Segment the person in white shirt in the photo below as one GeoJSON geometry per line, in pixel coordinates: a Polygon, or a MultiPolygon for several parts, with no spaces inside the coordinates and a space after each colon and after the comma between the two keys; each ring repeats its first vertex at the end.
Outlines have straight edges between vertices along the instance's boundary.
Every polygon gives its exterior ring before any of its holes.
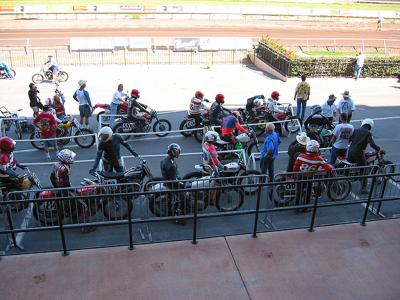
{"type": "Polygon", "coordinates": [[[336,126],[333,131],[332,147],[330,160],[329,163],[333,165],[336,161],[339,156],[346,156],[347,152],[352,136],[354,132],[354,126],[348,123],[348,116],[346,113],[342,113],[340,116],[341,123],[336,126]]]}
{"type": "Polygon", "coordinates": [[[119,84],[118,87],[117,91],[113,94],[113,97],[110,106],[110,114],[111,114],[110,118],[110,122],[109,127],[112,128],[113,128],[114,123],[115,119],[115,115],[116,115],[118,111],[118,107],[123,100],[124,97],[128,95],[127,94],[123,92],[123,84],[119,84]]]}
{"type": "Polygon", "coordinates": [[[349,91],[344,91],[343,95],[343,99],[340,100],[338,104],[338,110],[339,114],[346,113],[348,116],[347,121],[350,123],[352,115],[356,107],[353,100],[352,100],[350,96],[349,91]]]}
{"type": "Polygon", "coordinates": [[[325,117],[332,123],[336,120],[337,109],[335,104],[334,103],[337,98],[332,94],[330,94],[328,100],[323,104],[322,105],[322,110],[321,114],[325,117]]]}
{"type": "Polygon", "coordinates": [[[382,30],[382,26],[384,21],[384,17],[380,15],[378,18],[377,23],[377,30],[381,31],[382,30]]]}
{"type": "Polygon", "coordinates": [[[355,80],[359,79],[359,78],[361,75],[362,69],[364,65],[365,55],[364,56],[363,52],[359,52],[356,56],[356,63],[354,73],[355,80]]]}

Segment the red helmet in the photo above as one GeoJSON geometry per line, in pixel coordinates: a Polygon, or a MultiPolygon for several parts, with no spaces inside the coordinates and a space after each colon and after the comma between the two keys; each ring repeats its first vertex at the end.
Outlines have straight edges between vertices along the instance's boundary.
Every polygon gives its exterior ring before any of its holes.
{"type": "Polygon", "coordinates": [[[7,152],[12,152],[15,148],[15,146],[16,142],[11,138],[7,137],[4,137],[0,138],[0,149],[7,152]]]}
{"type": "Polygon", "coordinates": [[[198,98],[203,98],[204,96],[204,94],[200,91],[196,91],[195,93],[195,97],[198,98]]]}
{"type": "Polygon", "coordinates": [[[224,103],[224,100],[225,98],[223,94],[217,94],[215,98],[215,100],[219,103],[224,103]]]}
{"type": "Polygon", "coordinates": [[[279,92],[275,91],[274,90],[271,94],[271,98],[275,100],[279,100],[279,96],[280,96],[279,92]]]}
{"type": "Polygon", "coordinates": [[[140,95],[140,91],[136,89],[132,89],[131,94],[132,97],[134,97],[138,98],[140,95]]]}

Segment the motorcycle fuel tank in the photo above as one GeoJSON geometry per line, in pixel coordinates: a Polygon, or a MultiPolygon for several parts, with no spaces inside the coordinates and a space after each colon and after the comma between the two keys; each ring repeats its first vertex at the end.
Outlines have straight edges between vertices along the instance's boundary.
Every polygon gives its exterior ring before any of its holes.
{"type": "Polygon", "coordinates": [[[223,168],[224,172],[227,173],[235,173],[239,171],[240,169],[240,165],[236,162],[230,162],[232,163],[225,164],[223,168]]]}
{"type": "Polygon", "coordinates": [[[237,136],[236,135],[236,140],[243,143],[246,143],[250,141],[250,139],[249,135],[245,134],[247,133],[243,133],[241,134],[237,136]]]}

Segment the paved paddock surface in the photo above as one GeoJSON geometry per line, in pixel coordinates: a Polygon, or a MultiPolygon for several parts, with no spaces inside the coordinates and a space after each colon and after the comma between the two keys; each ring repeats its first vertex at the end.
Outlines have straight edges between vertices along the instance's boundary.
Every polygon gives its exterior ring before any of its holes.
{"type": "Polygon", "coordinates": [[[75,251],[65,258],[58,253],[52,253],[3,257],[0,263],[0,268],[2,299],[205,299],[373,299],[397,299],[400,292],[398,281],[400,277],[400,241],[398,237],[400,226],[400,219],[369,222],[365,228],[356,224],[319,228],[313,233],[303,230],[298,230],[259,234],[258,239],[252,239],[249,235],[201,240],[198,245],[192,245],[189,241],[137,246],[133,252],[124,247],[75,251]]]}

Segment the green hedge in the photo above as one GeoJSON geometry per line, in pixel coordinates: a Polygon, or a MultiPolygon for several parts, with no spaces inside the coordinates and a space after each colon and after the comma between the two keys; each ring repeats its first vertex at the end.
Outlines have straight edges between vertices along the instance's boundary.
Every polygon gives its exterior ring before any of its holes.
{"type": "MultiPolygon", "coordinates": [[[[307,74],[311,76],[344,77],[353,76],[356,62],[355,58],[294,58],[290,60],[289,76],[299,76],[303,74],[307,74]]],[[[400,57],[375,57],[373,58],[366,58],[362,72],[362,77],[392,77],[400,75],[400,57]]]]}

